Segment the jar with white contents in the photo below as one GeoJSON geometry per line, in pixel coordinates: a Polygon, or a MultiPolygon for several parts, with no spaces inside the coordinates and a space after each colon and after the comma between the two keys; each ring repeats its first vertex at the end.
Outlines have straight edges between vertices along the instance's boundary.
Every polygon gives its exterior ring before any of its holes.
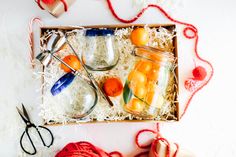
{"type": "Polygon", "coordinates": [[[88,69],[96,71],[102,71],[109,70],[116,66],[118,62],[119,58],[119,52],[115,50],[114,41],[114,30],[110,29],[88,29],[85,34],[86,38],[85,52],[84,50],[82,53],[82,60],[88,69]]]}
{"type": "Polygon", "coordinates": [[[174,57],[173,53],[163,51],[159,49],[148,47],[136,47],[133,52],[134,57],[135,56],[136,60],[129,73],[126,81],[123,93],[124,106],[124,110],[136,116],[141,117],[146,119],[150,119],[155,118],[158,114],[162,106],[165,102],[166,92],[169,82],[170,75],[171,69],[174,65],[174,57]]]}
{"type": "Polygon", "coordinates": [[[60,106],[61,110],[63,110],[65,115],[68,117],[76,119],[83,118],[90,114],[93,110],[97,103],[98,98],[95,90],[92,85],[88,83],[88,81],[79,76],[74,74],[71,72],[64,74],[59,80],[57,80],[51,89],[51,93],[54,97],[53,96],[53,100],[59,104],[61,104],[60,106]]]}

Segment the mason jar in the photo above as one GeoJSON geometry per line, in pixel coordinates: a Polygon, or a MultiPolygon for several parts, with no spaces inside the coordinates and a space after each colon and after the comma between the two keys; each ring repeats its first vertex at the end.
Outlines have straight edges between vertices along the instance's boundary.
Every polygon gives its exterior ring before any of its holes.
{"type": "Polygon", "coordinates": [[[62,112],[63,112],[64,116],[76,119],[85,117],[91,113],[95,107],[97,103],[98,98],[97,93],[94,87],[88,83],[85,79],[71,72],[64,74],[61,78],[57,80],[51,89],[51,93],[53,96],[53,100],[58,106],[62,112]]]}
{"type": "Polygon", "coordinates": [[[86,67],[91,70],[98,71],[104,71],[112,69],[113,67],[117,65],[119,59],[119,55],[118,51],[115,50],[114,41],[114,30],[110,29],[88,29],[85,34],[86,40],[85,50],[82,53],[82,60],[86,67]]]}
{"type": "Polygon", "coordinates": [[[171,69],[174,64],[174,57],[173,53],[158,49],[150,47],[136,47],[132,53],[135,58],[135,61],[127,77],[123,92],[124,110],[136,116],[141,117],[147,119],[151,119],[155,118],[158,114],[162,106],[165,102],[166,92],[169,81],[171,69]]]}

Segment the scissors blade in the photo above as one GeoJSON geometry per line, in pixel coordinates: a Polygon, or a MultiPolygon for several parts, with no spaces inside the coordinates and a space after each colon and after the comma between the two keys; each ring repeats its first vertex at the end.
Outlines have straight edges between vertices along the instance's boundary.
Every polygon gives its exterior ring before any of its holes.
{"type": "Polygon", "coordinates": [[[28,114],[22,102],[22,107],[24,115],[29,122],[30,122],[30,119],[28,114]]]}
{"type": "Polygon", "coordinates": [[[24,115],[22,111],[17,107],[16,108],[23,121],[27,124],[29,122],[25,116],[24,115]]]}

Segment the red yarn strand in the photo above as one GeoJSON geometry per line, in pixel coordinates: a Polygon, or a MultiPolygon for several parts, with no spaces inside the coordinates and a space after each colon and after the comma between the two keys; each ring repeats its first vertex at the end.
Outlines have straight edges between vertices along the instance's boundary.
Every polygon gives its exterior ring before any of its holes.
{"type": "Polygon", "coordinates": [[[188,100],[186,104],[183,112],[180,117],[180,119],[184,116],[187,110],[192,99],[194,95],[209,83],[209,82],[212,78],[214,73],[214,69],[211,63],[208,61],[200,57],[197,50],[198,40],[198,36],[197,34],[195,41],[195,47],[194,45],[195,49],[194,47],[196,57],[203,62],[204,62],[210,66],[211,70],[211,72],[209,78],[199,87],[194,91],[193,92],[189,99],[188,100]]]}
{"type": "Polygon", "coordinates": [[[197,30],[197,28],[191,24],[190,24],[176,20],[171,17],[164,9],[159,6],[154,4],[150,4],[146,7],[141,10],[135,17],[129,20],[125,20],[125,19],[119,17],[116,13],[110,0],[107,0],[107,3],[110,10],[114,17],[118,20],[123,23],[132,23],[134,22],[142,16],[145,11],[149,8],[156,8],[160,10],[170,21],[181,24],[192,27],[194,29],[195,29],[196,32],[197,30]]]}
{"type": "Polygon", "coordinates": [[[174,154],[174,157],[177,156],[177,155],[179,151],[179,145],[177,143],[173,143],[176,145],[176,150],[174,154]]]}
{"type": "Polygon", "coordinates": [[[120,152],[116,151],[112,151],[114,152],[110,152],[109,155],[110,156],[112,157],[114,155],[121,157],[123,157],[123,156],[120,152]]]}
{"type": "MultiPolygon", "coordinates": [[[[159,123],[157,123],[157,131],[146,129],[141,130],[136,134],[135,138],[135,142],[138,147],[142,149],[149,149],[149,147],[151,152],[152,150],[152,153],[156,156],[154,157],[159,157],[159,155],[157,151],[156,153],[156,148],[159,141],[161,141],[165,143],[167,147],[166,153],[166,157],[170,157],[170,146],[171,148],[169,141],[161,136],[159,130],[159,123]],[[145,133],[149,132],[150,132],[156,135],[156,138],[153,140],[151,144],[143,145],[141,145],[139,141],[139,136],[140,138],[141,134],[145,133]]],[[[146,152],[142,152],[136,155],[135,156],[135,157],[139,157],[143,156],[148,155],[148,151],[144,151],[146,152]]],[[[176,150],[173,157],[176,157],[179,150],[179,148],[178,144],[175,143],[176,147],[176,150]]]]}
{"type": "MultiPolygon", "coordinates": [[[[150,152],[151,151],[152,151],[155,157],[160,157],[157,151],[156,150],[157,145],[159,141],[161,141],[165,143],[167,147],[166,153],[166,157],[170,157],[170,144],[167,139],[161,137],[156,139],[155,139],[152,144],[150,152]]],[[[172,156],[175,157],[177,156],[172,156]]]]}
{"type": "Polygon", "coordinates": [[[68,6],[66,2],[64,1],[66,0],[59,0],[63,3],[65,12],[69,11],[68,10],[68,6]]]}
{"type": "Polygon", "coordinates": [[[157,134],[157,132],[153,130],[147,129],[142,129],[144,130],[140,130],[135,137],[135,142],[138,147],[142,149],[145,149],[150,147],[151,145],[152,144],[142,145],[139,143],[139,136],[145,132],[150,132],[154,134],[157,134]]]}
{"type": "Polygon", "coordinates": [[[138,154],[133,157],[141,157],[146,156],[147,157],[149,153],[149,151],[144,151],[146,152],[141,152],[138,154]]]}
{"type": "Polygon", "coordinates": [[[37,3],[39,7],[43,10],[44,10],[44,9],[41,4],[41,0],[37,0],[37,3]]]}

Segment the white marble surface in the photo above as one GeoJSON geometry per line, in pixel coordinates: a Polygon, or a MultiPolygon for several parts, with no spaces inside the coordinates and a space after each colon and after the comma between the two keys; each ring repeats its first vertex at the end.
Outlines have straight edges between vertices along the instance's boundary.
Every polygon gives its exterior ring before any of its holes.
{"type": "MultiPolygon", "coordinates": [[[[235,116],[236,104],[235,89],[236,87],[235,82],[236,78],[235,71],[235,61],[236,11],[236,1],[232,0],[197,0],[180,0],[167,8],[172,16],[185,21],[195,24],[199,29],[200,40],[199,43],[199,52],[201,56],[209,60],[213,63],[215,70],[215,74],[211,82],[200,92],[195,96],[187,113],[183,119],[178,123],[170,123],[161,125],[162,134],[171,141],[177,142],[182,146],[192,150],[199,157],[232,157],[236,156],[235,116]]],[[[57,20],[44,11],[41,11],[33,1],[10,0],[6,1],[0,0],[0,28],[1,32],[0,39],[0,122],[0,155],[4,157],[15,157],[19,151],[19,137],[23,130],[24,126],[14,107],[22,102],[26,103],[35,122],[39,122],[37,114],[39,108],[37,94],[35,91],[37,84],[34,80],[29,64],[28,53],[29,46],[27,40],[28,23],[31,18],[37,16],[41,17],[46,25],[79,25],[102,24],[114,24],[118,23],[111,15],[104,0],[78,0],[70,9],[69,13],[62,16],[57,20]]],[[[143,128],[154,128],[154,123],[115,123],[113,124],[93,124],[53,127],[51,128],[56,138],[55,143],[51,149],[57,150],[63,147],[66,143],[74,141],[86,140],[91,142],[107,151],[119,150],[126,156],[131,156],[140,151],[134,144],[134,136],[137,131],[143,128]]],[[[126,0],[113,0],[117,10],[123,18],[128,18],[135,14],[137,7],[133,7],[131,2],[126,0]]],[[[156,15],[156,10],[150,10],[136,23],[154,23],[159,20],[162,18],[156,15]]],[[[182,58],[186,54],[181,54],[182,58]]]]}

